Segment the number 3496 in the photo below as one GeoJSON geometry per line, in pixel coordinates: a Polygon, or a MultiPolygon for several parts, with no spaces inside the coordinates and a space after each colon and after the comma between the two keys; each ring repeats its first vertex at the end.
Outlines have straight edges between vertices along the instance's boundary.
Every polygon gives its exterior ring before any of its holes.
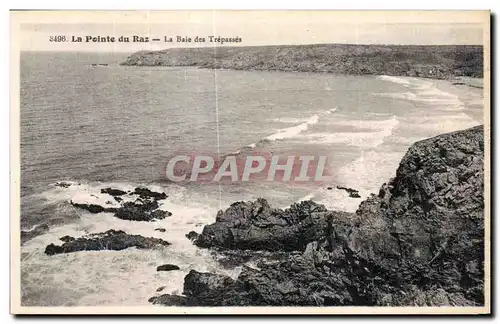
{"type": "Polygon", "coordinates": [[[49,38],[49,42],[66,42],[66,36],[50,36],[49,38]]]}

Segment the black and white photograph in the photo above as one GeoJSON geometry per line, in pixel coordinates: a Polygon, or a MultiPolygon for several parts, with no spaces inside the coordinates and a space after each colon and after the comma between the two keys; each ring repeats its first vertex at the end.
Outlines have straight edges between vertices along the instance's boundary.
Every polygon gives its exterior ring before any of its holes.
{"type": "Polygon", "coordinates": [[[490,314],[490,269],[490,11],[244,11],[202,10],[192,11],[11,11],[11,113],[18,117],[11,125],[11,312],[18,314],[98,313],[103,314],[235,313],[384,314],[490,314]]]}

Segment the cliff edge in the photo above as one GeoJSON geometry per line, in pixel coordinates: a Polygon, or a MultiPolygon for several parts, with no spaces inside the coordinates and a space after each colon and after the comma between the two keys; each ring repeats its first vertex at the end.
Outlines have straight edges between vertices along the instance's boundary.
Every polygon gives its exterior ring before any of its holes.
{"type": "Polygon", "coordinates": [[[362,45],[327,44],[310,45],[270,46],[235,47],[175,48],[158,51],[143,51],[134,53],[126,58],[120,65],[137,66],[193,66],[212,69],[258,70],[272,71],[315,72],[357,75],[382,75],[443,78],[462,76],[477,77],[483,77],[483,47],[468,45],[362,45]]]}
{"type": "Polygon", "coordinates": [[[442,135],[415,143],[403,158],[393,179],[361,204],[356,213],[329,211],[314,202],[297,204],[284,211],[270,208],[265,200],[235,203],[227,210],[219,213],[215,224],[209,225],[194,240],[197,245],[221,251],[228,250],[246,253],[250,250],[262,250],[273,251],[290,241],[291,235],[297,235],[295,243],[287,247],[288,256],[277,261],[262,260],[252,267],[246,265],[236,279],[217,274],[192,271],[185,277],[184,296],[161,295],[150,298],[152,304],[171,305],[269,305],[282,306],[301,305],[322,306],[353,305],[376,306],[475,306],[484,304],[484,153],[483,126],[442,135]]]}

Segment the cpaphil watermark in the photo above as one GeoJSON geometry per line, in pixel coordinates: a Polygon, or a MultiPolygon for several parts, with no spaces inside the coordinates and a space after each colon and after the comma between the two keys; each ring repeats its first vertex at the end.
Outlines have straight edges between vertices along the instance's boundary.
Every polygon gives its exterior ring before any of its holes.
{"type": "Polygon", "coordinates": [[[218,158],[210,155],[178,155],[169,159],[165,168],[165,176],[169,181],[178,182],[235,182],[258,181],[291,182],[332,182],[332,176],[328,173],[327,160],[327,156],[314,156],[310,155],[292,156],[279,156],[268,153],[244,156],[236,155],[229,155],[218,158]]]}

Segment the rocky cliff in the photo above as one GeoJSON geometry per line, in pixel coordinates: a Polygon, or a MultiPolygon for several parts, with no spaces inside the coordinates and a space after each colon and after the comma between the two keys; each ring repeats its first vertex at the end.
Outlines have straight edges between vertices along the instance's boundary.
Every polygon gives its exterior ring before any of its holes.
{"type": "Polygon", "coordinates": [[[381,187],[379,193],[362,202],[356,213],[346,213],[326,210],[323,206],[310,202],[295,205],[283,212],[270,208],[265,200],[234,204],[227,210],[218,214],[215,224],[207,226],[195,240],[196,245],[221,250],[291,250],[286,258],[272,262],[261,260],[256,267],[243,266],[243,270],[236,279],[216,274],[192,271],[185,277],[184,296],[161,295],[150,298],[152,304],[171,305],[274,305],[278,306],[301,305],[323,306],[330,305],[405,306],[468,306],[484,304],[484,156],[483,127],[474,128],[442,135],[416,143],[410,148],[401,162],[394,179],[381,187]]]}
{"type": "Polygon", "coordinates": [[[483,47],[459,45],[447,46],[395,45],[356,45],[334,44],[319,44],[313,45],[235,47],[175,48],[159,51],[141,51],[128,56],[122,65],[139,66],[194,66],[213,69],[259,70],[276,71],[322,72],[330,73],[362,75],[383,75],[446,78],[456,76],[483,77],[483,47]]]}

